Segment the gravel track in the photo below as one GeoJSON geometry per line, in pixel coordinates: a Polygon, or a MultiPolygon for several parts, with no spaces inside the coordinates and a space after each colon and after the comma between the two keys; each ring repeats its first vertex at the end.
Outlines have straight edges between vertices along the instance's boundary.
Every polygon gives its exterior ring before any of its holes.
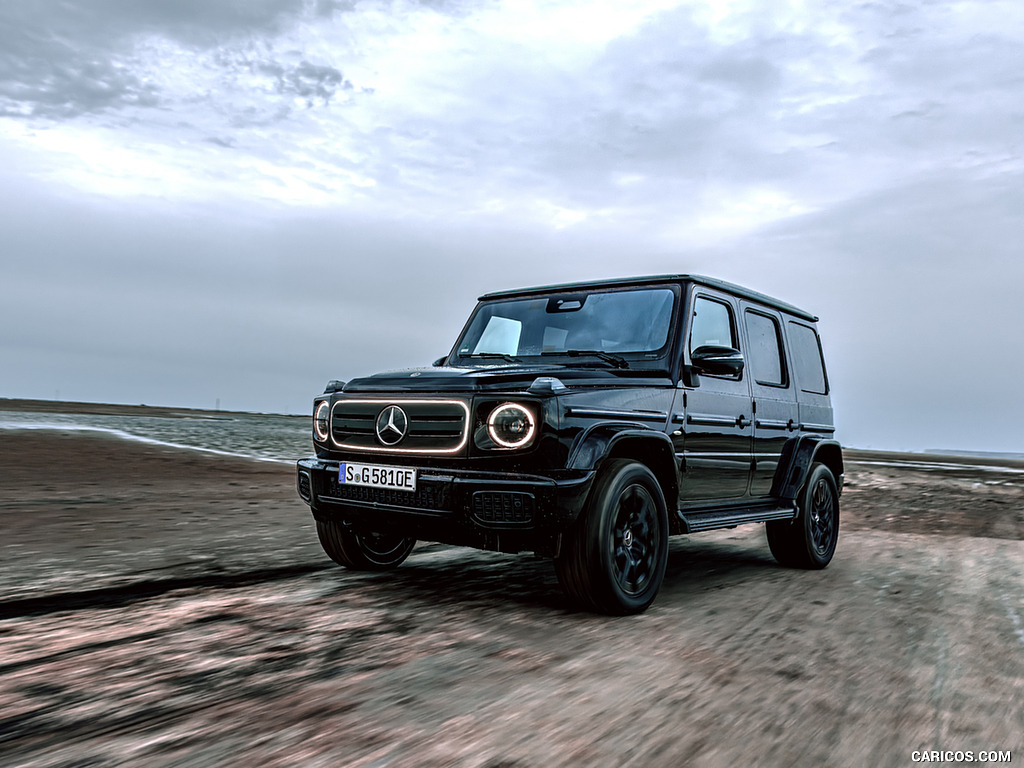
{"type": "Polygon", "coordinates": [[[772,560],[759,525],[673,539],[665,585],[651,609],[641,616],[614,619],[575,612],[566,604],[548,561],[422,544],[394,574],[357,574],[335,567],[321,554],[308,513],[295,495],[290,469],[148,447],[89,436],[10,432],[0,443],[0,509],[5,533],[0,564],[0,765],[45,768],[84,766],[465,766],[469,768],[588,766],[908,766],[914,750],[1004,750],[1024,758],[1024,499],[1020,475],[965,469],[937,471],[851,463],[838,554],[829,569],[810,573],[779,568],[772,560]],[[60,473],[38,471],[60,454],[60,473]]]}

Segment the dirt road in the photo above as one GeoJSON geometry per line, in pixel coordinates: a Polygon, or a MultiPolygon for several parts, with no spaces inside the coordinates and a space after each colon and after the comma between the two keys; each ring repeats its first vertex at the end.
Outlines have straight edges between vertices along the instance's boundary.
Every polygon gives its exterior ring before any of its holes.
{"type": "Polygon", "coordinates": [[[294,494],[290,468],[148,448],[107,439],[10,432],[0,444],[0,513],[4,535],[0,579],[0,766],[456,766],[496,768],[576,766],[909,766],[916,750],[1007,751],[1024,760],[1024,474],[973,469],[939,470],[856,463],[849,469],[838,555],[827,571],[810,573],[778,568],[757,526],[673,540],[665,586],[651,610],[639,617],[612,619],[570,611],[547,562],[423,544],[395,574],[365,575],[337,569],[321,554],[307,513],[294,494]],[[40,460],[69,456],[40,473],[40,460]]]}

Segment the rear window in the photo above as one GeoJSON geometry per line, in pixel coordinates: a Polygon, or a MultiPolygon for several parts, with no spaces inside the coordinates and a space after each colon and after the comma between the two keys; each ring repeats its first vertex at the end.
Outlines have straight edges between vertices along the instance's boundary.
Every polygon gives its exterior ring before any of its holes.
{"type": "Polygon", "coordinates": [[[754,378],[759,384],[780,387],[785,387],[787,383],[783,349],[780,329],[775,319],[762,313],[748,310],[745,314],[745,321],[749,345],[748,352],[751,371],[754,378]]]}

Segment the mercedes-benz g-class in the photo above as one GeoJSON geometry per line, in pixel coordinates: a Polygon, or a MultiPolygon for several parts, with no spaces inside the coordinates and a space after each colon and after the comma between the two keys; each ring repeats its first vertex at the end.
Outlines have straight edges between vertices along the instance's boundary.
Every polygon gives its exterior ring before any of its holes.
{"type": "Polygon", "coordinates": [[[692,275],[670,275],[569,284],[492,293],[482,296],[450,353],[427,368],[387,372],[343,383],[334,381],[313,401],[313,456],[298,461],[298,493],[312,510],[322,547],[333,560],[349,568],[385,570],[399,566],[420,539],[511,553],[525,551],[553,559],[559,582],[577,605],[609,614],[643,612],[656,597],[666,570],[669,536],[764,522],[770,551],[783,566],[825,568],[836,549],[843,470],[842,448],[835,440],[828,382],[814,315],[783,302],[716,279],[692,275]]]}

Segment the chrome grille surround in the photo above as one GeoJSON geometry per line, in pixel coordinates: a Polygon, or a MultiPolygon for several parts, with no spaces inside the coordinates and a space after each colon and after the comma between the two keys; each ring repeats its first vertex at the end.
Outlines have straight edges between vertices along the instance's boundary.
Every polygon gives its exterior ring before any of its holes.
{"type": "Polygon", "coordinates": [[[330,442],[337,449],[393,455],[449,455],[458,453],[467,447],[471,422],[469,403],[458,399],[357,398],[343,398],[336,401],[331,408],[330,442]],[[407,432],[401,440],[390,446],[382,444],[376,433],[377,418],[383,410],[391,406],[399,406],[408,419],[407,432]]]}

